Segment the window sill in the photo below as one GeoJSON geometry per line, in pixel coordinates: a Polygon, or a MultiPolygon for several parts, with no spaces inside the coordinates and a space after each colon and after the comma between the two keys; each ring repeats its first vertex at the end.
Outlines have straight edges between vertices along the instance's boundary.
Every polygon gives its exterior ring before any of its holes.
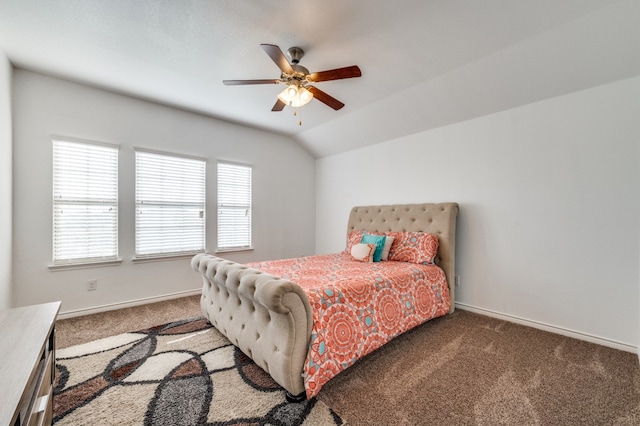
{"type": "Polygon", "coordinates": [[[176,260],[187,258],[190,258],[198,254],[203,252],[199,251],[198,252],[182,253],[178,254],[162,255],[156,255],[145,257],[136,257],[132,258],[132,262],[137,264],[138,263],[156,262],[176,260]]]}
{"type": "Polygon", "coordinates": [[[215,254],[229,253],[250,252],[254,251],[254,247],[244,247],[242,248],[234,248],[220,249],[216,249],[215,254]]]}
{"type": "Polygon", "coordinates": [[[58,271],[67,270],[82,269],[102,267],[109,266],[117,266],[122,263],[122,259],[115,259],[117,260],[101,261],[95,261],[83,263],[56,264],[48,265],[48,269],[53,272],[58,271]]]}

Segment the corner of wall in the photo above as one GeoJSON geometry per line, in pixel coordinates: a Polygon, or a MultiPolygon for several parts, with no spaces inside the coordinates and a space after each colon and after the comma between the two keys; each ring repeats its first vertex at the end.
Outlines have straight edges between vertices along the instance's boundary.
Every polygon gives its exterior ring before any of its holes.
{"type": "Polygon", "coordinates": [[[13,142],[12,121],[12,66],[7,56],[0,49],[0,309],[6,309],[12,307],[12,233],[13,224],[12,215],[13,206],[12,201],[13,175],[12,162],[12,146],[13,142]]]}

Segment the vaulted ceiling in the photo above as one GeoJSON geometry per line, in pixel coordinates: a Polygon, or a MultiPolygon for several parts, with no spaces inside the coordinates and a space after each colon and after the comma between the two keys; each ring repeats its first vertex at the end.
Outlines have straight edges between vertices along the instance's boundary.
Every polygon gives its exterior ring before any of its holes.
{"type": "Polygon", "coordinates": [[[636,0],[406,0],[240,1],[108,0],[1,0],[0,5],[0,48],[16,67],[38,71],[254,127],[289,135],[318,158],[389,140],[609,82],[640,75],[640,3],[636,0]],[[299,110],[296,118],[289,107],[281,112],[270,112],[282,85],[224,86],[222,79],[276,79],[281,72],[261,48],[260,43],[302,47],[306,53],[301,63],[312,72],[358,64],[363,77],[317,83],[317,87],[347,104],[338,112],[315,100],[299,110]]]}

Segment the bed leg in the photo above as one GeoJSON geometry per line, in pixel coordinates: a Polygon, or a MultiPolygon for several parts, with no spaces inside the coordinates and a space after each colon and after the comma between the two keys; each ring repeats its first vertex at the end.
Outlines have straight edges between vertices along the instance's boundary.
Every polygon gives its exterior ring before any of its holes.
{"type": "Polygon", "coordinates": [[[307,393],[303,392],[297,395],[293,395],[290,391],[285,391],[285,397],[288,403],[298,403],[303,401],[306,400],[306,394],[307,393]]]}

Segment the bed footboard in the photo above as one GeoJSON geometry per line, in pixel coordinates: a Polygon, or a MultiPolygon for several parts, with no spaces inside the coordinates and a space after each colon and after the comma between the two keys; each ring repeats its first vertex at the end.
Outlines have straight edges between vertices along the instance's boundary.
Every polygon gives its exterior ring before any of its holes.
{"type": "Polygon", "coordinates": [[[312,313],[306,294],[297,284],[225,259],[206,254],[199,254],[194,257],[191,263],[194,270],[201,273],[203,280],[201,303],[202,313],[214,326],[258,365],[272,376],[274,380],[293,395],[299,395],[305,391],[302,374],[309,343],[312,324],[312,313]]]}

